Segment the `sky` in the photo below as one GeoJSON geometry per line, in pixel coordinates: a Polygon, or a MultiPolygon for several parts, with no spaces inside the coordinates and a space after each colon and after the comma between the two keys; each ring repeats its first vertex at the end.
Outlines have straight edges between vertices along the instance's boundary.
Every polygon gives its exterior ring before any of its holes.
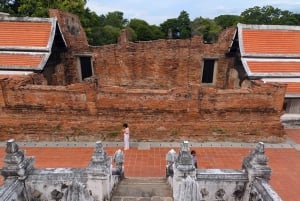
{"type": "Polygon", "coordinates": [[[300,0],[87,0],[86,6],[99,15],[105,15],[109,12],[119,11],[123,12],[124,18],[129,20],[135,18],[144,20],[151,25],[159,25],[168,19],[178,17],[181,11],[186,11],[189,15],[191,21],[198,17],[208,18],[212,19],[217,16],[226,14],[239,15],[246,9],[256,6],[262,7],[268,5],[284,10],[290,11],[294,13],[300,13],[300,0]]]}

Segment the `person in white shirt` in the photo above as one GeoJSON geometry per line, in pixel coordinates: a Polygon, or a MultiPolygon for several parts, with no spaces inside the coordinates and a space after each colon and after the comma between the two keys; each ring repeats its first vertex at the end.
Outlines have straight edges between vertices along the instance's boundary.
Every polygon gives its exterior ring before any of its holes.
{"type": "Polygon", "coordinates": [[[130,134],[128,125],[129,124],[125,123],[123,125],[124,141],[124,150],[128,150],[129,148],[129,138],[130,134]]]}

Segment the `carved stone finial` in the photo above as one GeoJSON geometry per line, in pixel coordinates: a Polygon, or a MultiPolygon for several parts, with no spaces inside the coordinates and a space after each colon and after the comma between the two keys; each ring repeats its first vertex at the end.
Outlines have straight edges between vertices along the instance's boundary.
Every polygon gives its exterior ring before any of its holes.
{"type": "Polygon", "coordinates": [[[250,152],[249,156],[244,158],[242,168],[246,170],[247,171],[249,175],[249,179],[251,180],[257,177],[264,179],[267,181],[270,179],[271,171],[270,167],[268,165],[268,157],[265,155],[264,144],[263,142],[259,142],[256,146],[256,148],[250,152]]]}
{"type": "Polygon", "coordinates": [[[166,177],[173,176],[174,172],[173,168],[173,164],[174,164],[177,158],[177,154],[175,150],[173,149],[172,149],[167,153],[166,158],[167,163],[166,170],[166,177]]]}
{"type": "Polygon", "coordinates": [[[107,175],[110,172],[111,158],[107,156],[107,154],[104,149],[101,141],[97,141],[96,144],[95,148],[94,153],[89,164],[88,169],[92,170],[99,173],[107,175]]]}
{"type": "Polygon", "coordinates": [[[124,154],[119,148],[115,153],[113,158],[113,162],[117,165],[115,166],[123,166],[124,160],[124,154]]]}
{"type": "Polygon", "coordinates": [[[123,168],[124,160],[124,154],[119,148],[115,153],[113,157],[113,162],[115,163],[115,167],[112,170],[112,174],[115,175],[120,175],[122,180],[124,177],[124,166],[123,168]]]}
{"type": "Polygon", "coordinates": [[[178,156],[176,161],[175,164],[176,168],[182,171],[187,171],[187,172],[195,170],[195,169],[192,156],[190,153],[189,143],[188,141],[184,141],[181,145],[181,149],[178,156]]]}
{"type": "Polygon", "coordinates": [[[172,149],[167,153],[166,158],[166,160],[168,164],[172,164],[176,161],[177,157],[176,151],[173,149],[172,149]]]}
{"type": "Polygon", "coordinates": [[[1,170],[1,174],[5,179],[18,177],[20,179],[24,179],[26,178],[28,173],[33,169],[34,162],[34,158],[32,157],[26,157],[24,156],[24,152],[23,150],[19,150],[19,148],[17,144],[14,139],[11,139],[7,141],[6,148],[6,156],[4,157],[4,161],[5,165],[1,170]]]}

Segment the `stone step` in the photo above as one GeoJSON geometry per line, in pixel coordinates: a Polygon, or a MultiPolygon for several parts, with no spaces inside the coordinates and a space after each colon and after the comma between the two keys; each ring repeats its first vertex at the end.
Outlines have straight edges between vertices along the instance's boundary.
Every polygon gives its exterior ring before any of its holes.
{"type": "Polygon", "coordinates": [[[150,200],[155,198],[156,201],[172,200],[172,191],[165,178],[126,178],[121,181],[113,192],[112,196],[112,200],[116,201],[118,200],[120,201],[126,198],[130,198],[129,200],[139,200],[139,198],[151,198],[150,200]],[[130,199],[132,198],[136,198],[134,199],[130,199]]]}
{"type": "Polygon", "coordinates": [[[112,201],[173,201],[173,198],[171,197],[161,197],[157,196],[149,197],[135,197],[119,196],[113,196],[111,200],[112,201]]]}
{"type": "Polygon", "coordinates": [[[156,177],[149,177],[145,178],[141,177],[130,177],[128,178],[124,178],[121,182],[120,184],[122,185],[125,184],[123,185],[134,184],[167,184],[167,182],[166,178],[156,177]]]}

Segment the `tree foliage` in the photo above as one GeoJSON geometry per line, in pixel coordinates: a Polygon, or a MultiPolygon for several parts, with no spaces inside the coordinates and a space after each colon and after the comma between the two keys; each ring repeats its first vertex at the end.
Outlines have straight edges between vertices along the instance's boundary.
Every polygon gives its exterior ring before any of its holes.
{"type": "Polygon", "coordinates": [[[120,28],[124,28],[127,25],[128,21],[128,20],[123,18],[123,12],[117,11],[113,11],[115,12],[108,12],[108,13],[105,17],[105,25],[109,25],[120,28]]]}
{"type": "Polygon", "coordinates": [[[18,8],[19,8],[21,4],[21,0],[0,0],[0,11],[3,12],[8,13],[14,16],[16,16],[18,13],[18,8]]]}
{"type": "Polygon", "coordinates": [[[275,8],[271,6],[266,6],[262,7],[257,6],[247,9],[241,13],[241,18],[243,23],[250,24],[257,24],[284,25],[282,24],[295,25],[298,23],[299,26],[299,20],[297,23],[297,19],[295,15],[291,12],[286,10],[282,10],[278,8],[275,8]]]}
{"type": "Polygon", "coordinates": [[[189,14],[185,11],[181,11],[181,12],[177,19],[179,35],[179,38],[190,38],[191,36],[191,22],[189,16],[189,14]]]}
{"type": "Polygon", "coordinates": [[[237,15],[222,15],[215,17],[214,20],[216,24],[220,26],[224,29],[229,27],[237,25],[237,23],[241,21],[241,17],[237,15]]]}
{"type": "Polygon", "coordinates": [[[150,26],[146,21],[139,19],[132,19],[128,25],[135,33],[136,35],[136,40],[143,41],[153,40],[161,38],[163,35],[158,26],[152,25],[150,26]]]}
{"type": "Polygon", "coordinates": [[[176,18],[167,19],[166,21],[159,25],[166,38],[187,38],[191,37],[191,22],[189,18],[189,14],[185,11],[181,11],[180,15],[176,18]]]}
{"type": "Polygon", "coordinates": [[[192,35],[198,35],[202,36],[204,41],[208,43],[211,43],[216,41],[220,32],[222,29],[222,27],[216,24],[217,23],[213,20],[212,19],[199,17],[194,20],[191,25],[193,32],[192,30],[192,35]]]}

